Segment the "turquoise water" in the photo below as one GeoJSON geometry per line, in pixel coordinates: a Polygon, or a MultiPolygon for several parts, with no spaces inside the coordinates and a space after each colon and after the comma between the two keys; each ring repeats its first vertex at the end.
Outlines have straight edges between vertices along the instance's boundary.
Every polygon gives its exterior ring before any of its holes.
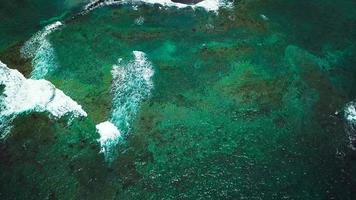
{"type": "MultiPolygon", "coordinates": [[[[356,27],[356,3],[351,0],[336,1],[323,0],[242,0],[233,2],[233,7],[221,7],[217,12],[208,12],[202,8],[178,8],[144,4],[134,7],[130,4],[100,7],[82,15],[77,15],[86,3],[85,1],[33,1],[1,2],[0,14],[0,60],[10,68],[18,70],[27,78],[48,80],[85,109],[87,117],[74,117],[69,114],[59,119],[52,116],[50,112],[34,112],[30,110],[16,115],[10,132],[0,144],[0,199],[356,199],[356,154],[349,139],[348,124],[342,113],[346,105],[355,99],[356,27]],[[120,130],[121,137],[109,141],[110,151],[103,153],[99,141],[100,135],[95,125],[108,121],[120,130]],[[24,45],[34,37],[39,38],[31,48],[32,56],[23,56],[24,45]],[[60,20],[63,25],[46,33],[46,26],[60,20]],[[137,52],[141,52],[145,61],[136,58],[137,52]]],[[[1,86],[0,90],[3,94],[7,87],[1,86]]]]}

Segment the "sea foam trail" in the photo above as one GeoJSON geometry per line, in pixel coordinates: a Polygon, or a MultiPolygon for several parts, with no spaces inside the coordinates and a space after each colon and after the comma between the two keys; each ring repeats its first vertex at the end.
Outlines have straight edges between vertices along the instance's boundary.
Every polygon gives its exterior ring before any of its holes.
{"type": "Polygon", "coordinates": [[[348,133],[349,145],[352,150],[356,150],[356,102],[351,102],[347,104],[344,109],[344,117],[346,121],[346,128],[345,128],[347,135],[348,133]]]}
{"type": "Polygon", "coordinates": [[[31,79],[43,79],[48,74],[52,72],[58,68],[57,60],[54,49],[52,45],[48,39],[48,35],[59,29],[64,24],[58,21],[54,23],[49,25],[48,25],[31,37],[24,45],[21,49],[21,55],[25,58],[32,59],[33,70],[31,74],[31,79]]]}
{"type": "Polygon", "coordinates": [[[221,8],[231,8],[234,4],[225,0],[204,0],[196,4],[186,4],[174,2],[170,0],[117,0],[93,0],[88,4],[84,7],[84,9],[83,14],[102,6],[120,4],[130,4],[134,6],[138,5],[139,4],[159,4],[165,7],[172,7],[183,8],[190,7],[194,9],[197,8],[202,8],[208,11],[212,11],[216,12],[221,8]]]}
{"type": "Polygon", "coordinates": [[[19,71],[8,68],[5,64],[0,61],[0,85],[5,87],[0,97],[0,138],[3,138],[7,136],[11,129],[11,122],[19,114],[31,112],[48,112],[51,118],[57,119],[68,115],[71,120],[78,117],[86,117],[87,113],[82,108],[82,107],[69,97],[65,95],[62,91],[56,88],[53,84],[46,80],[41,79],[41,80],[26,79],[19,71]]]}
{"type": "Polygon", "coordinates": [[[112,72],[113,80],[111,91],[113,96],[113,101],[111,118],[106,122],[97,125],[97,130],[100,135],[101,150],[104,154],[107,161],[112,161],[114,157],[114,152],[116,146],[122,138],[122,135],[128,134],[131,128],[130,124],[136,115],[143,101],[149,98],[152,90],[154,87],[152,79],[154,72],[152,64],[147,59],[145,53],[138,51],[133,51],[134,58],[135,59],[127,63],[123,63],[122,59],[119,59],[118,64],[113,66],[112,72]]]}

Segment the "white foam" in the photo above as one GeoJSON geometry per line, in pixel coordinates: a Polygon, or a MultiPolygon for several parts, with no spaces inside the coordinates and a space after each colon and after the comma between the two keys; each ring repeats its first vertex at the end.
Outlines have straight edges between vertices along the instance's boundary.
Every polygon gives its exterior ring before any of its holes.
{"type": "Polygon", "coordinates": [[[262,14],[260,14],[260,16],[264,21],[268,21],[269,19],[266,15],[262,14]]]}
{"type": "Polygon", "coordinates": [[[104,153],[105,157],[106,160],[110,160],[113,158],[109,156],[115,152],[112,152],[114,147],[118,144],[121,138],[121,134],[119,130],[115,125],[108,121],[96,125],[97,132],[99,133],[100,137],[98,140],[98,142],[100,142],[101,147],[101,151],[100,152],[104,153]]]}
{"type": "Polygon", "coordinates": [[[31,37],[24,45],[21,49],[21,55],[25,58],[32,59],[33,70],[31,74],[31,79],[41,79],[45,77],[49,73],[53,71],[58,68],[56,59],[55,51],[47,37],[52,33],[60,28],[64,23],[57,21],[52,24],[48,25],[38,32],[31,37]]]}
{"type": "Polygon", "coordinates": [[[84,11],[80,14],[86,14],[88,12],[100,7],[105,6],[111,5],[122,4],[122,2],[117,0],[103,0],[105,1],[99,0],[91,0],[88,4],[84,6],[84,11]]]}
{"type": "Polygon", "coordinates": [[[197,8],[202,8],[208,11],[212,11],[216,12],[221,8],[230,8],[233,6],[232,2],[228,2],[225,0],[204,0],[196,4],[186,4],[173,2],[169,0],[124,0],[120,1],[116,0],[108,0],[104,1],[96,0],[92,0],[89,4],[85,6],[85,10],[88,11],[95,9],[95,8],[107,5],[124,4],[132,4],[134,8],[139,4],[143,3],[148,4],[157,4],[161,5],[165,7],[172,7],[183,8],[190,7],[194,9],[197,8]]]}
{"type": "Polygon", "coordinates": [[[204,0],[196,4],[191,5],[173,2],[169,0],[142,0],[142,2],[150,4],[160,4],[164,6],[171,7],[183,8],[190,7],[194,9],[197,8],[202,8],[206,10],[207,11],[217,11],[221,8],[231,8],[233,4],[230,2],[225,1],[227,0],[204,0]]]}
{"type": "MultiPolygon", "coordinates": [[[[5,86],[4,90],[0,98],[1,105],[0,116],[0,122],[3,124],[9,125],[11,122],[18,114],[30,112],[48,112],[52,118],[58,119],[68,114],[72,119],[78,117],[86,117],[87,113],[82,108],[82,107],[69,97],[65,95],[62,91],[56,88],[53,84],[46,80],[41,79],[41,80],[26,79],[19,71],[8,68],[5,64],[0,61],[0,84],[5,86]]],[[[1,137],[5,137],[9,130],[7,130],[5,134],[0,134],[1,137]]],[[[6,127],[0,127],[3,129],[6,127]]]]}
{"type": "Polygon", "coordinates": [[[113,77],[112,89],[111,90],[113,97],[112,113],[109,122],[107,122],[97,125],[97,129],[101,137],[99,140],[101,144],[101,148],[107,161],[112,161],[114,158],[115,146],[119,143],[117,142],[124,134],[128,134],[130,130],[130,123],[134,118],[138,111],[142,102],[149,97],[153,88],[153,83],[152,78],[154,74],[153,66],[144,53],[140,51],[133,51],[134,60],[130,61],[127,63],[123,63],[122,59],[118,59],[118,64],[113,66],[113,68],[111,72],[113,77]],[[111,141],[107,143],[104,141],[111,141]]]}
{"type": "Polygon", "coordinates": [[[344,109],[344,118],[345,118],[347,123],[346,127],[346,131],[348,135],[349,141],[349,145],[351,149],[356,150],[356,111],[356,104],[355,102],[351,102],[347,104],[344,109]]]}
{"type": "Polygon", "coordinates": [[[63,25],[63,23],[59,21],[57,21],[51,24],[46,26],[44,29],[47,34],[47,35],[56,30],[61,26],[63,25]]]}
{"type": "Polygon", "coordinates": [[[354,104],[348,104],[348,105],[345,109],[345,115],[347,120],[351,122],[356,122],[356,109],[354,104]]]}

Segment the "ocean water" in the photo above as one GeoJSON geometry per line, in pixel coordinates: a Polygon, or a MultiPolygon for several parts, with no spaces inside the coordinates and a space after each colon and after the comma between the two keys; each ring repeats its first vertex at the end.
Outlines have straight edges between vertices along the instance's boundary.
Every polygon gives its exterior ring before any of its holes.
{"type": "Polygon", "coordinates": [[[356,199],[356,50],[356,2],[352,0],[331,1],[327,0],[206,0],[194,5],[179,4],[167,0],[123,1],[104,1],[100,3],[87,0],[44,1],[40,0],[2,1],[0,8],[0,199],[210,199],[356,199]]]}

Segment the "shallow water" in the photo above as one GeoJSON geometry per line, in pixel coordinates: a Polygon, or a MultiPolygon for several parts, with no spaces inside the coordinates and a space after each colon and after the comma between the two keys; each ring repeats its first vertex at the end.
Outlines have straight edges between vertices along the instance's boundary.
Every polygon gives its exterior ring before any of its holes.
{"type": "MultiPolygon", "coordinates": [[[[209,12],[202,8],[180,8],[146,4],[124,4],[99,7],[89,12],[78,15],[87,1],[47,1],[15,1],[1,3],[0,17],[0,60],[10,68],[19,70],[26,78],[46,79],[83,108],[88,116],[75,118],[69,115],[57,119],[48,112],[20,112],[11,123],[11,132],[0,144],[0,199],[356,199],[356,153],[349,138],[354,132],[343,111],[348,103],[356,99],[355,83],[356,77],[356,3],[351,0],[334,1],[328,0],[241,0],[233,2],[233,6],[222,7],[216,12],[209,12]],[[109,120],[121,133],[109,136],[110,158],[104,153],[96,126],[109,120]],[[46,27],[60,20],[64,25],[52,30],[32,47],[32,56],[24,56],[23,49],[26,42],[43,33],[46,27]],[[142,63],[134,52],[141,52],[146,63],[142,63]]],[[[2,94],[6,88],[0,87],[2,94]]]]}

